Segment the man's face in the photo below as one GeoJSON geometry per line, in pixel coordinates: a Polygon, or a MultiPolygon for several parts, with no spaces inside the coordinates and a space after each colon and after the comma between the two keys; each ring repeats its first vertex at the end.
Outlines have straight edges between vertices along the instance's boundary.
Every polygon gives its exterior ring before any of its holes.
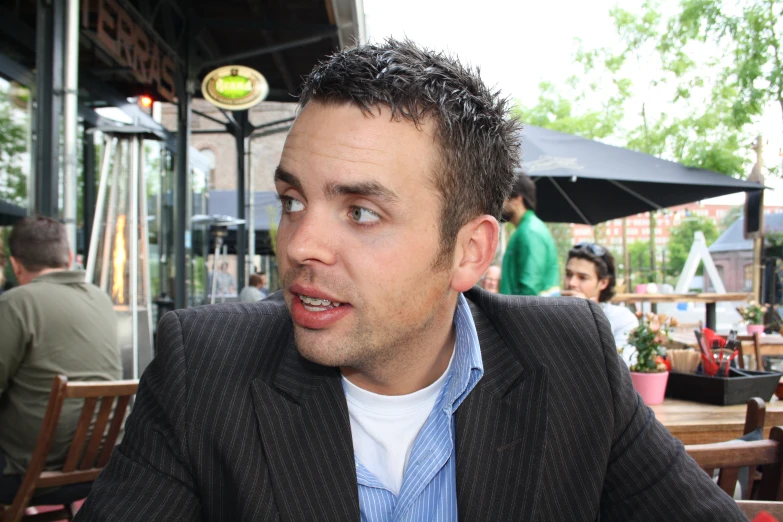
{"type": "Polygon", "coordinates": [[[497,293],[499,292],[499,288],[500,276],[501,272],[499,267],[495,266],[491,266],[487,271],[483,279],[482,284],[482,288],[490,292],[497,293]]]}
{"type": "Polygon", "coordinates": [[[601,291],[606,288],[609,282],[609,278],[599,279],[596,264],[592,261],[580,258],[573,257],[567,261],[565,281],[564,285],[566,290],[565,294],[580,296],[598,302],[601,291]]]}
{"type": "Polygon", "coordinates": [[[521,196],[507,198],[504,202],[503,211],[501,216],[504,221],[508,221],[515,223],[522,215],[524,210],[521,196]]]}
{"type": "Polygon", "coordinates": [[[441,271],[434,268],[439,246],[440,199],[429,178],[438,158],[433,123],[428,121],[418,129],[406,121],[390,121],[390,110],[383,108],[372,117],[349,105],[333,106],[313,102],[303,109],[287,137],[276,179],[276,188],[281,198],[283,210],[277,236],[279,263],[284,297],[293,318],[297,348],[306,358],[324,365],[361,369],[393,364],[432,342],[432,324],[451,324],[457,294],[450,289],[451,267],[441,271]]]}
{"type": "Polygon", "coordinates": [[[264,274],[260,276],[260,283],[261,287],[265,288],[267,285],[267,276],[264,274]]]}

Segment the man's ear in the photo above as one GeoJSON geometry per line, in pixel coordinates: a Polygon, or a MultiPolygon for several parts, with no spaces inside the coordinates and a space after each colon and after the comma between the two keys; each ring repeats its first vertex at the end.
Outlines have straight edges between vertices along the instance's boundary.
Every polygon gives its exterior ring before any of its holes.
{"type": "Polygon", "coordinates": [[[600,279],[598,283],[598,287],[599,291],[601,291],[607,288],[609,284],[610,279],[608,277],[606,278],[600,279]]]}
{"type": "Polygon", "coordinates": [[[452,287],[455,291],[463,292],[473,287],[483,275],[494,259],[498,243],[499,227],[497,220],[489,215],[482,215],[475,218],[466,224],[460,229],[455,250],[454,271],[451,282],[452,287]]]}
{"type": "Polygon", "coordinates": [[[15,257],[11,256],[10,255],[9,259],[11,263],[13,271],[18,280],[23,269],[23,266],[15,257]]]}

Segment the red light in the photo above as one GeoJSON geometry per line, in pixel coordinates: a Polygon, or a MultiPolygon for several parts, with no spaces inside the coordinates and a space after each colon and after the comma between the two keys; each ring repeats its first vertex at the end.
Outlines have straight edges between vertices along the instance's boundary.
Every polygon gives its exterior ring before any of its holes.
{"type": "Polygon", "coordinates": [[[144,95],[140,97],[139,98],[139,102],[141,106],[145,108],[149,108],[153,105],[153,100],[150,96],[144,95]]]}

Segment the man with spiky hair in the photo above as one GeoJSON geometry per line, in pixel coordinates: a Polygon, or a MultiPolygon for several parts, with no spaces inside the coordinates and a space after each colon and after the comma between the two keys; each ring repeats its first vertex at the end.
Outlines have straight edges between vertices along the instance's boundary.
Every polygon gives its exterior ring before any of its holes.
{"type": "Polygon", "coordinates": [[[298,116],[287,138],[274,181],[283,206],[276,240],[282,291],[256,304],[227,304],[174,311],[161,320],[156,358],[143,376],[124,439],[94,487],[77,520],[292,520],[378,521],[483,520],[745,520],[735,504],[700,470],[634,392],[628,371],[617,356],[611,331],[598,305],[583,299],[497,296],[474,286],[491,264],[497,247],[500,217],[519,160],[518,125],[507,117],[507,103],[454,58],[423,49],[408,41],[388,41],[338,52],[316,67],[305,82],[298,116]]]}

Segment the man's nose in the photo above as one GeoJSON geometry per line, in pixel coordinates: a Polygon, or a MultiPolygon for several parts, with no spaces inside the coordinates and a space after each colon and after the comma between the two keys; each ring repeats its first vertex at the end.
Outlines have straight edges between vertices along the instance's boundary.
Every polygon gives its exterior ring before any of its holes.
{"type": "Polygon", "coordinates": [[[325,212],[318,212],[313,209],[308,209],[292,226],[292,230],[286,248],[286,255],[293,263],[302,264],[317,262],[325,264],[334,264],[336,257],[335,246],[337,242],[336,224],[332,223],[325,212]]]}

